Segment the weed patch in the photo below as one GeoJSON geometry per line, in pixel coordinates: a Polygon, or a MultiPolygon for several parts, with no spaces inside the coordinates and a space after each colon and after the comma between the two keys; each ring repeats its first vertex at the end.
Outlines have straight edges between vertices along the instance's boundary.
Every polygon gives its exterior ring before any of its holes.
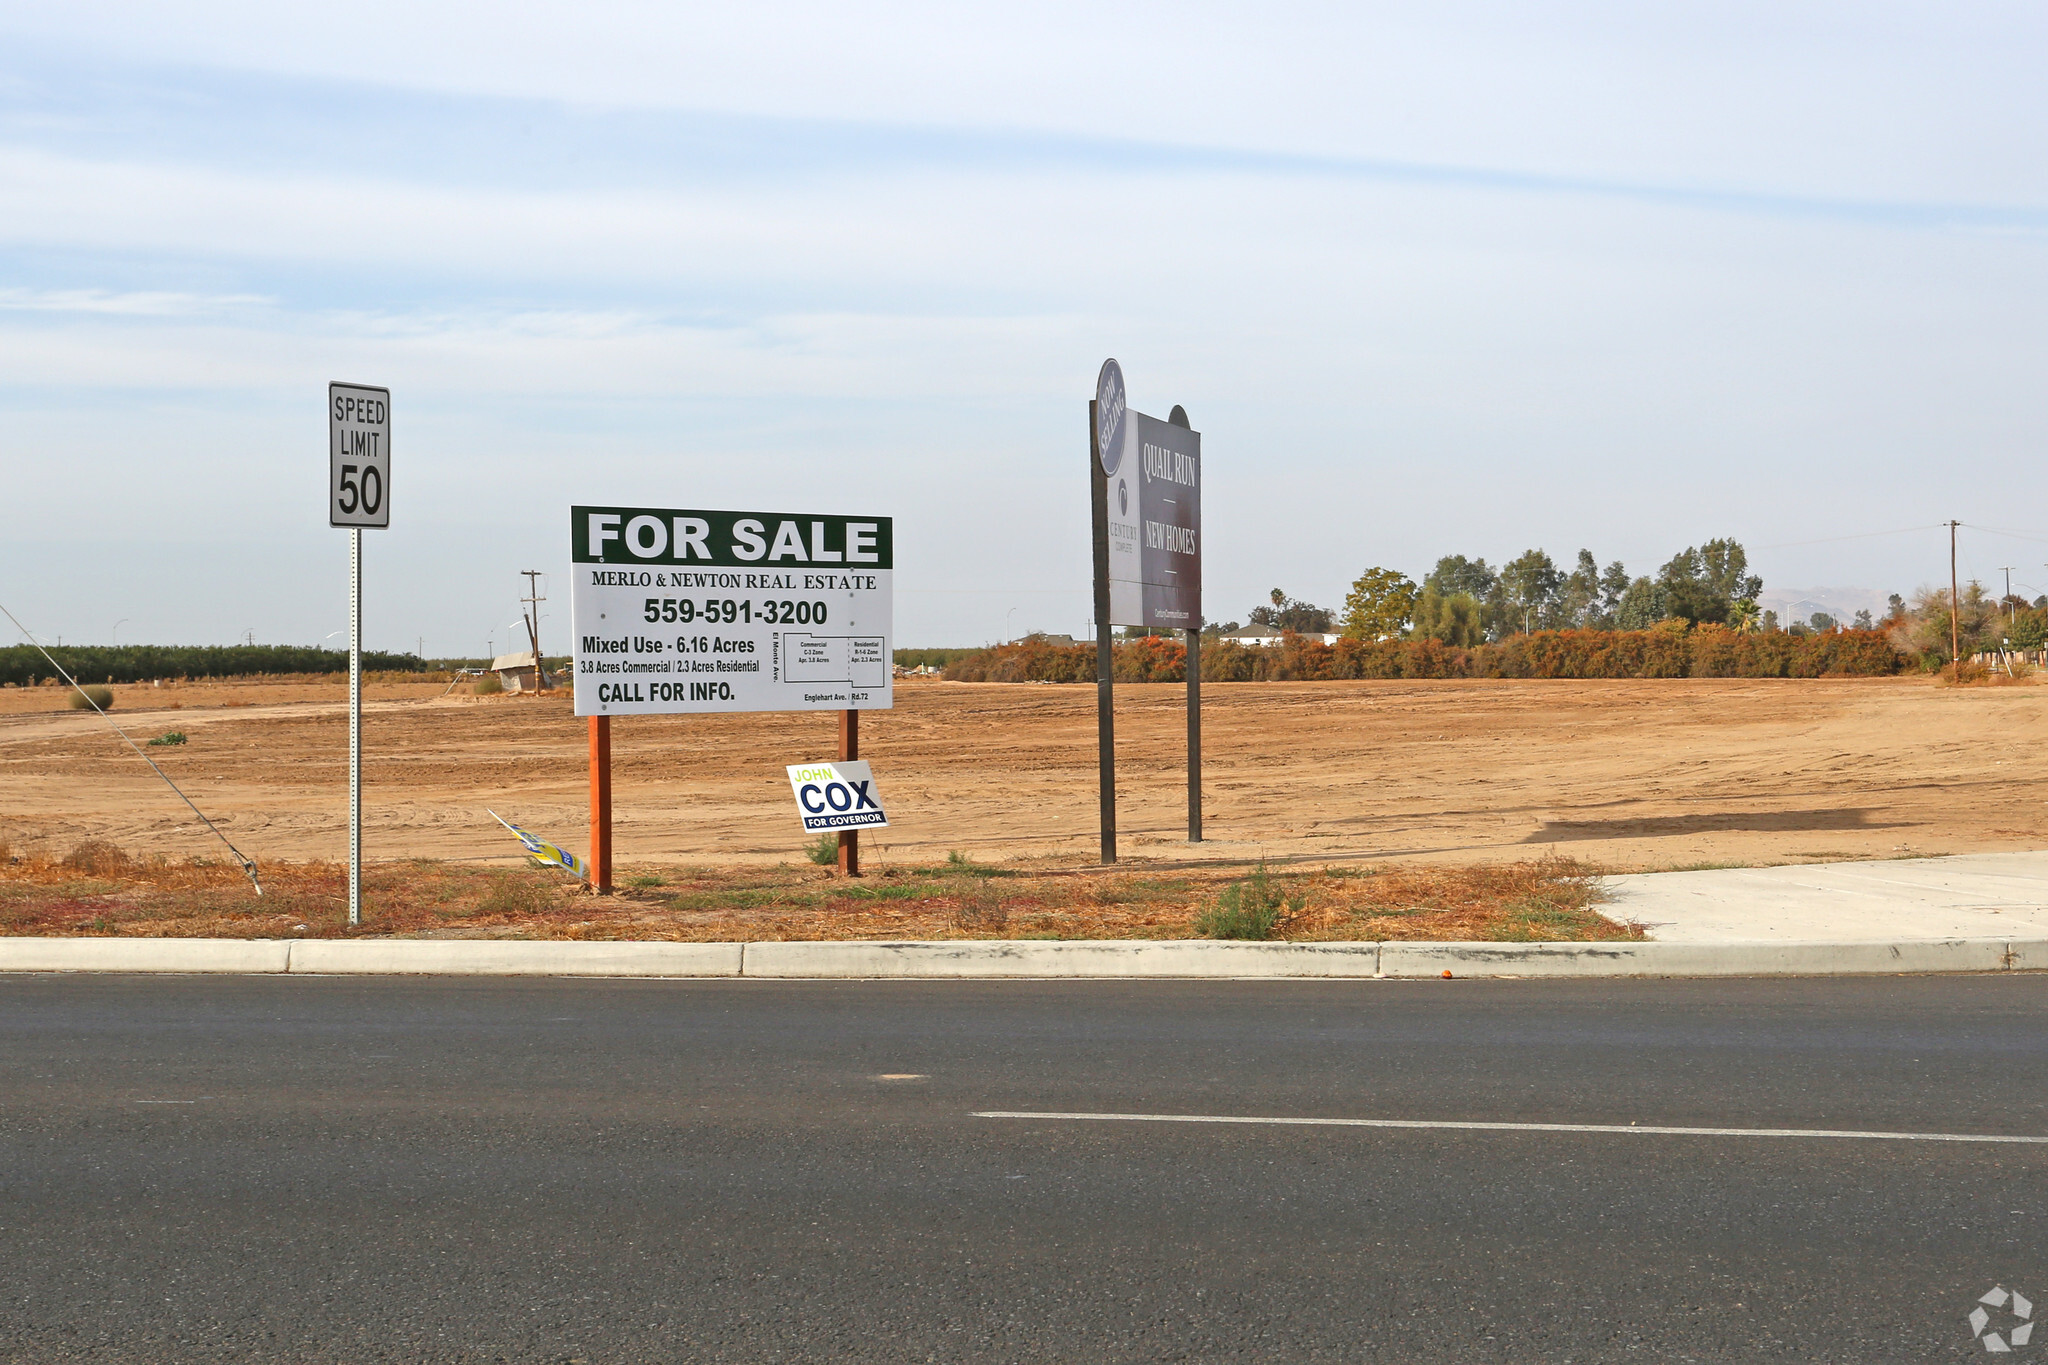
{"type": "Polygon", "coordinates": [[[63,867],[91,876],[111,876],[127,871],[131,865],[131,860],[126,852],[113,843],[102,840],[86,840],[75,846],[63,860],[63,867]]]}
{"type": "Polygon", "coordinates": [[[1306,895],[1289,896],[1283,883],[1268,874],[1262,861],[1252,876],[1225,888],[1214,905],[1197,915],[1194,928],[1202,937],[1232,940],[1270,940],[1286,920],[1301,913],[1306,907],[1306,895]]]}
{"type": "Polygon", "coordinates": [[[954,928],[969,936],[999,936],[1009,923],[1009,914],[998,889],[986,881],[978,881],[969,885],[957,899],[953,917],[954,928]]]}

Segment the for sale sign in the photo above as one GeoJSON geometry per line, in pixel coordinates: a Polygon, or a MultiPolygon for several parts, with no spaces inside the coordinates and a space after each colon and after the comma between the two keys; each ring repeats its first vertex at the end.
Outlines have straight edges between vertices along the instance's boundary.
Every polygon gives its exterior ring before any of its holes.
{"type": "Polygon", "coordinates": [[[576,505],[571,510],[575,714],[583,715],[860,709],[887,709],[893,705],[892,604],[893,526],[887,517],[576,505]]]}
{"type": "Polygon", "coordinates": [[[841,761],[788,766],[787,770],[797,802],[803,827],[808,832],[825,832],[872,827],[887,827],[888,821],[868,763],[860,761],[841,761]]]}

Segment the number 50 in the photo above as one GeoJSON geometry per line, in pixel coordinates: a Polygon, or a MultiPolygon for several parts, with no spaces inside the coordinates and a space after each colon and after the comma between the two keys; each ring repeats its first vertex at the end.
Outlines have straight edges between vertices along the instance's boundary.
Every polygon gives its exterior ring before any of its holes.
{"type": "Polygon", "coordinates": [[[354,514],[359,510],[368,515],[376,515],[381,504],[381,475],[376,465],[361,467],[360,487],[355,479],[359,466],[351,464],[342,464],[340,484],[342,496],[340,510],[345,514],[354,514]]]}

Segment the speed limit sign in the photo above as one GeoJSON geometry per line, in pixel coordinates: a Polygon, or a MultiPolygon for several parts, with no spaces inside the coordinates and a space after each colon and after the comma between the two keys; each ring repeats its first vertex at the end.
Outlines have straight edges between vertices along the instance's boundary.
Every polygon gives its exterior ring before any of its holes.
{"type": "Polygon", "coordinates": [[[329,388],[330,444],[330,525],[336,527],[389,528],[390,518],[390,392],[385,388],[331,382],[329,388]]]}

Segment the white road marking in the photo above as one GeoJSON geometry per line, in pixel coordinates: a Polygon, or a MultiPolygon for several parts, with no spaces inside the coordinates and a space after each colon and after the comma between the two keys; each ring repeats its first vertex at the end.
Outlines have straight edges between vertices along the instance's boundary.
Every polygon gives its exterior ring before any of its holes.
{"type": "Polygon", "coordinates": [[[1845,1139],[2048,1145],[2048,1136],[1805,1129],[1682,1127],[1673,1126],[1296,1117],[1230,1116],[1117,1113],[976,1111],[973,1116],[982,1118],[1055,1121],[1095,1121],[1482,1131],[1587,1133],[1737,1137],[1845,1139]]]}

